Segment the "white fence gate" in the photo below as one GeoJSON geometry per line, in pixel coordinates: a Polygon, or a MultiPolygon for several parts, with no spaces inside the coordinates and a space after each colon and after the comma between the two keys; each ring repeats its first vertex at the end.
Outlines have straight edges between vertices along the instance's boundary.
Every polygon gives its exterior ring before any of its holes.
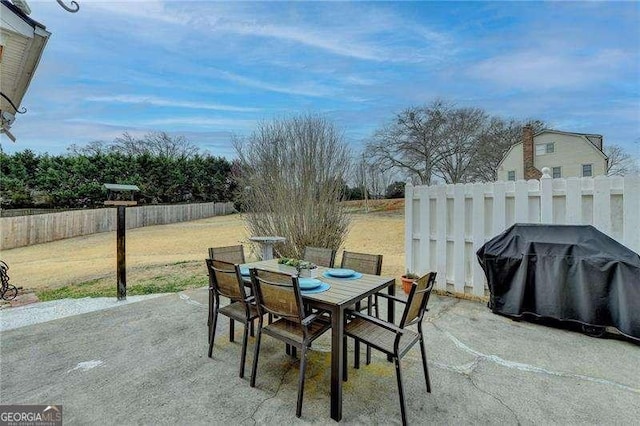
{"type": "Polygon", "coordinates": [[[544,175],[541,180],[428,186],[412,186],[409,182],[405,188],[405,259],[406,269],[420,274],[430,271],[437,271],[436,289],[482,297],[487,296],[486,280],[475,254],[484,243],[515,223],[589,224],[636,252],[640,252],[640,176],[553,179],[544,175]]]}

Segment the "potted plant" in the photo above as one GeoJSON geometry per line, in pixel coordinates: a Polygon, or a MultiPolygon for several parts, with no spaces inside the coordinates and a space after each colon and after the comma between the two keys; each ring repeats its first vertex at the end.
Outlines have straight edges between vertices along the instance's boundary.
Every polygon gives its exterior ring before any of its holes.
{"type": "Polygon", "coordinates": [[[278,263],[287,266],[295,268],[298,276],[301,277],[313,278],[317,277],[318,272],[318,268],[315,264],[308,261],[301,260],[292,258],[287,258],[283,257],[278,260],[278,263]]]}
{"type": "Polygon", "coordinates": [[[318,271],[318,266],[313,263],[306,261],[300,261],[296,267],[299,277],[316,278],[318,271]]]}
{"type": "Polygon", "coordinates": [[[412,285],[415,280],[419,278],[419,276],[418,275],[407,270],[407,272],[403,275],[401,277],[402,284],[405,294],[409,294],[410,291],[412,287],[412,285]]]}

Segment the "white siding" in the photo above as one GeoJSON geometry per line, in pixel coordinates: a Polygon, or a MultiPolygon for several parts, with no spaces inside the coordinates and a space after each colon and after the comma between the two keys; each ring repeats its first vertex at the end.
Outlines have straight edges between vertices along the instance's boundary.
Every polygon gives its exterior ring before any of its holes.
{"type": "Polygon", "coordinates": [[[584,137],[577,135],[567,135],[548,132],[549,133],[543,133],[534,137],[534,145],[552,143],[554,143],[554,153],[541,155],[534,155],[534,164],[537,169],[541,171],[543,167],[548,167],[552,170],[555,167],[562,167],[562,178],[573,177],[582,177],[582,164],[592,164],[593,176],[604,175],[606,170],[606,163],[603,154],[590,142],[584,137]]]}
{"type": "Polygon", "coordinates": [[[498,171],[498,177],[497,175],[499,181],[507,181],[508,171],[514,170],[516,173],[516,180],[522,179],[524,178],[523,173],[523,147],[522,143],[518,143],[513,146],[503,161],[498,171]]]}

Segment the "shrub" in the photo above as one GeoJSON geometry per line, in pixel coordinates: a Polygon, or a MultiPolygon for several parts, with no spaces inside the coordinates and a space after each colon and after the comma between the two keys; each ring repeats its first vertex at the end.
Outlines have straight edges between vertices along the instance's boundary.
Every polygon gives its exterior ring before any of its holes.
{"type": "Polygon", "coordinates": [[[343,242],[348,231],[349,218],[340,203],[343,186],[349,167],[350,153],[337,129],[323,117],[307,115],[261,123],[247,139],[235,141],[240,165],[237,177],[241,192],[240,201],[245,209],[247,226],[250,234],[256,236],[284,236],[287,242],[275,246],[276,251],[282,256],[299,258],[305,246],[327,247],[337,250],[343,242]]]}

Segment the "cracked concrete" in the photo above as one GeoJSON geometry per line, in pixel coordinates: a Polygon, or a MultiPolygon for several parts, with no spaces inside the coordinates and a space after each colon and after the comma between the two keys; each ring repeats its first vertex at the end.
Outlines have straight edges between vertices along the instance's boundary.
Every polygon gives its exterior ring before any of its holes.
{"type": "MultiPolygon", "coordinates": [[[[295,418],[299,362],[285,355],[283,344],[265,335],[261,349],[256,388],[248,386],[255,338],[249,341],[245,379],[236,376],[241,342],[228,342],[228,320],[221,316],[212,360],[207,357],[207,290],[199,289],[3,331],[0,337],[0,401],[4,404],[63,404],[65,424],[252,424],[333,423],[329,416],[330,350],[329,334],[316,341],[308,359],[302,419],[295,418]]],[[[424,325],[432,393],[427,395],[418,347],[413,348],[402,360],[409,423],[416,424],[637,424],[640,412],[640,346],[613,338],[597,339],[561,329],[515,321],[492,314],[484,304],[433,295],[424,325]]],[[[343,422],[349,424],[400,424],[400,414],[394,367],[375,351],[372,365],[349,370],[349,381],[344,384],[343,422]]],[[[8,309],[1,318],[13,315],[8,309]]],[[[236,326],[237,338],[242,331],[236,326]]]]}

